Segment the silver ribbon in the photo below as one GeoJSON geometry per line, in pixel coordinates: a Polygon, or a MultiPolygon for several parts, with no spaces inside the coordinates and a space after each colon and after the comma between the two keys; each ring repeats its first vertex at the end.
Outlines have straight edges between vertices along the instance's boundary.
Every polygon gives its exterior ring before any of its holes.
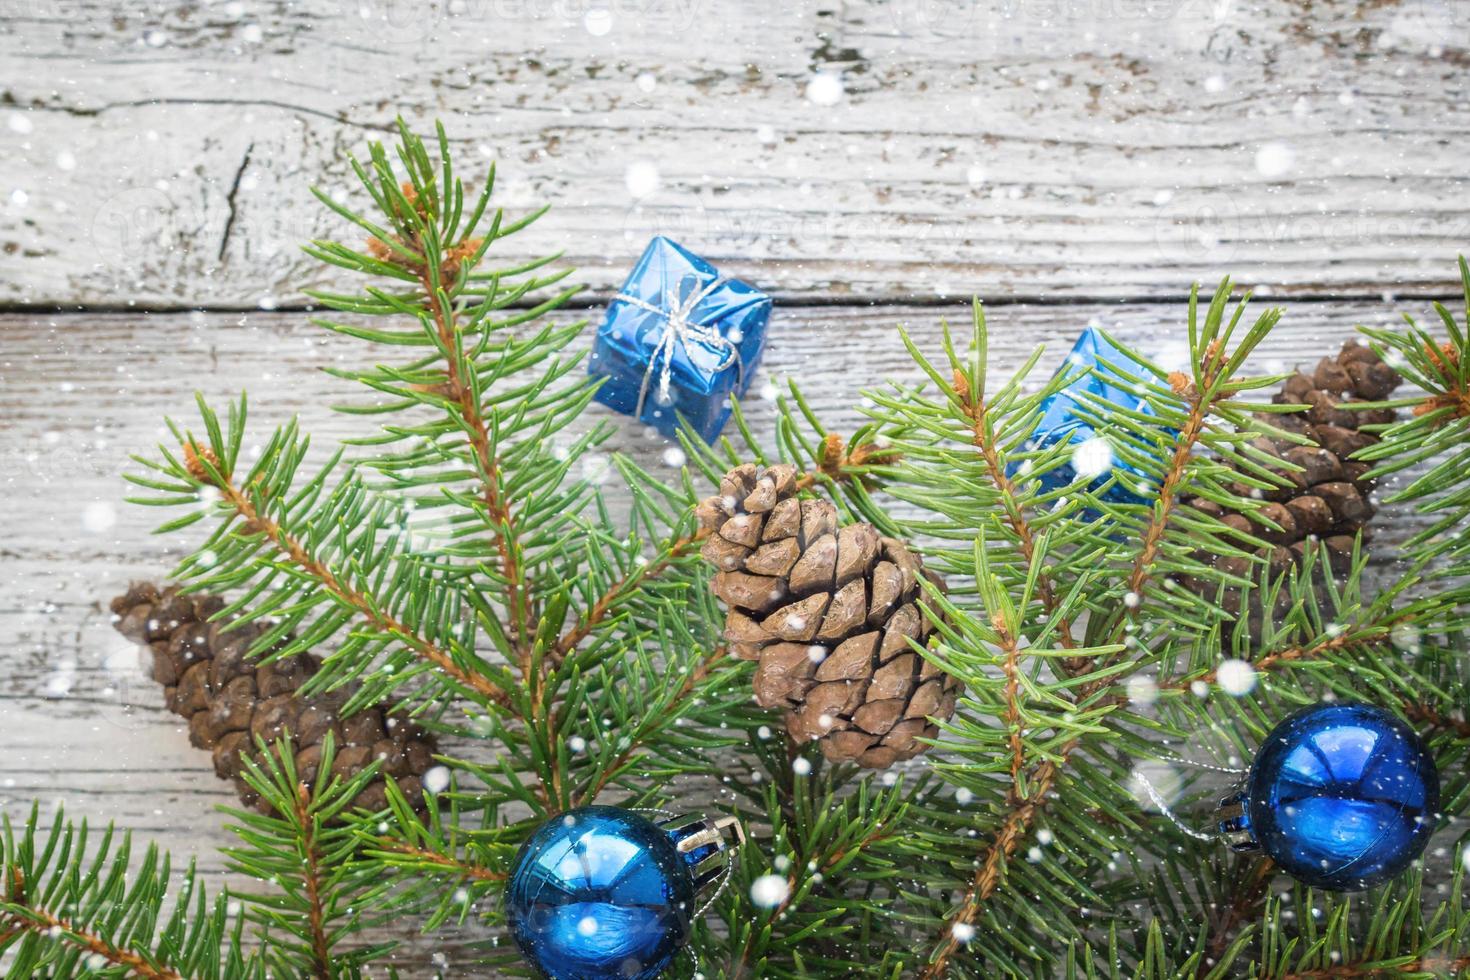
{"type": "Polygon", "coordinates": [[[661,405],[669,403],[673,357],[677,347],[683,347],[687,357],[689,340],[693,339],[725,352],[725,357],[715,370],[722,371],[734,363],[737,367],[737,389],[743,381],[743,361],[736,344],[724,336],[714,326],[691,322],[690,318],[697,306],[727,280],[719,276],[702,289],[694,292],[681,301],[675,288],[665,290],[666,308],[659,308],[626,293],[618,293],[613,300],[624,302],[661,317],[666,324],[649,359],[640,388],[635,417],[641,417],[655,370],[659,369],[659,396],[661,405]]]}

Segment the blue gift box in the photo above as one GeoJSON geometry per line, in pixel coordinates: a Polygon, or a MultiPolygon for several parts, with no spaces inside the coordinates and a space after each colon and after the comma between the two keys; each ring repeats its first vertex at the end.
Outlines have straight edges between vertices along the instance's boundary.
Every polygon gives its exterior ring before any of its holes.
{"type": "Polygon", "coordinates": [[[1125,379],[1118,371],[1131,369],[1132,361],[1096,328],[1088,327],[1080,336],[1059,373],[1073,374],[1072,380],[1041,403],[1042,417],[1026,447],[1029,451],[1044,451],[1065,443],[1077,448],[1063,463],[1041,474],[1039,480],[1044,492],[1068,487],[1080,478],[1091,476],[1090,488],[1101,488],[1117,468],[1118,479],[1102,496],[1114,502],[1137,502],[1144,498],[1135,490],[1139,483],[1152,484],[1151,478],[1116,457],[1109,440],[1086,421],[1079,408],[1099,412],[1098,406],[1085,404],[1084,394],[1136,413],[1153,414],[1153,409],[1134,383],[1125,379]]]}
{"type": "Polygon", "coordinates": [[[596,339],[589,364],[589,374],[606,379],[596,392],[596,400],[673,436],[680,413],[707,442],[715,440],[731,413],[730,396],[743,396],[754,377],[763,349],[772,303],[770,297],[744,282],[723,278],[710,263],[661,235],[649,244],[609,307],[596,339]]]}

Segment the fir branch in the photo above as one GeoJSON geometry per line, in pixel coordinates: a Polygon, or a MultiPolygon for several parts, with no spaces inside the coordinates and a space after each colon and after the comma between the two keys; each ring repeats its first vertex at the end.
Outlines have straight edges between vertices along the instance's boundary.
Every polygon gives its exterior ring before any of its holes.
{"type": "Polygon", "coordinates": [[[1236,931],[1245,920],[1256,915],[1260,904],[1267,895],[1274,866],[1269,858],[1261,857],[1250,863],[1240,862],[1237,867],[1245,868],[1244,881],[1237,884],[1233,901],[1222,913],[1209,916],[1209,927],[1205,943],[1206,960],[1202,962],[1197,975],[1202,978],[1207,972],[1207,964],[1219,961],[1234,941],[1236,931]]]}
{"type": "Polygon", "coordinates": [[[508,872],[492,869],[425,848],[411,846],[396,839],[380,836],[369,839],[375,856],[389,860],[396,865],[424,870],[443,871],[458,879],[487,883],[503,882],[509,877],[508,872]]]}
{"type": "Polygon", "coordinates": [[[121,975],[157,980],[230,977],[251,980],[259,977],[259,961],[246,957],[240,945],[239,920],[230,916],[224,897],[209,902],[191,864],[180,883],[172,882],[169,858],[150,845],[135,868],[131,868],[131,836],[124,832],[119,839],[110,825],[92,847],[87,826],[73,827],[58,810],[49,830],[41,828],[38,809],[34,804],[19,835],[6,814],[3,820],[3,849],[0,853],[0,949],[10,962],[5,976],[19,980],[37,975],[74,976],[83,972],[117,968],[121,975]]]}
{"type": "MultiPolygon", "coordinates": [[[[1230,292],[1228,279],[1216,292],[1202,326],[1196,321],[1197,290],[1190,295],[1189,324],[1192,343],[1193,377],[1177,374],[1169,378],[1173,395],[1184,402],[1183,418],[1155,494],[1148,521],[1141,534],[1127,580],[1131,602],[1124,601],[1124,615],[1116,617],[1111,631],[1115,642],[1124,639],[1128,624],[1137,621],[1145,588],[1152,576],[1176,501],[1188,473],[1199,466],[1195,450],[1204,437],[1208,417],[1220,411],[1220,405],[1250,382],[1231,382],[1228,374],[1271,329],[1279,317],[1279,311],[1269,311],[1258,320],[1235,350],[1227,351],[1229,336],[1244,311],[1244,299],[1228,327],[1224,326],[1224,308],[1230,292]]],[[[1066,740],[1054,754],[1038,763],[1029,773],[1013,775],[1006,801],[1007,814],[981,858],[971,884],[944,928],[940,943],[921,972],[921,980],[934,980],[945,975],[961,940],[955,929],[971,927],[981,907],[995,894],[1006,877],[1007,863],[1050,798],[1059,776],[1086,740],[1079,735],[1066,740]]],[[[1103,671],[1081,682],[1070,695],[1079,710],[1122,677],[1146,663],[1142,657],[1120,673],[1109,671],[1110,659],[1103,660],[1103,671]]],[[[1094,496],[1092,502],[1106,512],[1106,505],[1094,496]]]]}
{"type": "Polygon", "coordinates": [[[587,789],[573,797],[571,808],[593,803],[608,785],[622,776],[651,738],[660,733],[680,715],[685,699],[713,674],[714,670],[730,659],[728,648],[722,646],[698,662],[664,704],[663,709],[651,718],[640,720],[638,730],[628,741],[627,746],[616,755],[610,763],[600,766],[601,772],[587,789]]]}
{"type": "Polygon", "coordinates": [[[261,512],[247,493],[225,474],[215,470],[203,481],[219,490],[222,497],[243,521],[245,531],[262,535],[295,567],[315,581],[339,603],[359,615],[365,624],[378,632],[396,639],[480,700],[505,708],[512,706],[510,696],[486,676],[462,668],[448,651],[418,634],[399,619],[384,611],[366,595],[345,585],[327,565],[315,558],[304,542],[284,529],[281,524],[261,512]]]}
{"type": "Polygon", "coordinates": [[[353,800],[379,772],[375,761],[347,780],[330,775],[335,754],[335,738],[330,732],[324,738],[314,787],[309,788],[297,770],[293,747],[285,737],[273,744],[257,738],[255,754],[244,756],[242,776],[270,813],[227,809],[237,822],[230,827],[241,844],[223,849],[231,869],[277,886],[272,893],[249,896],[252,916],[260,928],[269,961],[280,975],[312,976],[320,980],[335,980],[392,951],[393,943],[341,949],[344,941],[375,921],[364,913],[364,900],[376,884],[375,869],[356,854],[359,834],[347,811],[353,800]]]}
{"type": "MultiPolygon", "coordinates": [[[[984,368],[988,347],[988,334],[982,305],[977,298],[973,304],[975,357],[968,371],[959,365],[953,368],[953,390],[962,410],[972,422],[972,444],[980,453],[991,482],[1001,502],[1005,517],[1013,532],[1022,560],[1029,565],[1034,562],[1037,551],[1037,534],[1028,515],[1030,500],[1024,499],[1001,457],[1002,452],[985,387],[986,372],[984,368]]],[[[1061,600],[1051,572],[1041,568],[1036,577],[1036,589],[1045,614],[1049,620],[1055,617],[1058,643],[1070,650],[1076,646],[1072,623],[1067,616],[1057,617],[1061,600]]],[[[1086,659],[1068,658],[1062,661],[1065,669],[1074,672],[1086,667],[1086,659]]]]}
{"type": "Polygon", "coordinates": [[[656,557],[622,576],[600,595],[576,624],[555,642],[548,654],[553,664],[559,663],[609,617],[620,599],[637,591],[642,584],[658,576],[681,559],[693,554],[697,545],[707,536],[706,532],[698,531],[691,535],[680,537],[664,547],[656,557]]]}
{"type": "Polygon", "coordinates": [[[1388,963],[1378,962],[1363,964],[1340,964],[1321,968],[1290,972],[1281,976],[1279,980],[1340,980],[1344,978],[1359,978],[1363,980],[1408,980],[1414,978],[1458,977],[1470,968],[1470,955],[1456,958],[1444,957],[1428,957],[1388,963]]]}

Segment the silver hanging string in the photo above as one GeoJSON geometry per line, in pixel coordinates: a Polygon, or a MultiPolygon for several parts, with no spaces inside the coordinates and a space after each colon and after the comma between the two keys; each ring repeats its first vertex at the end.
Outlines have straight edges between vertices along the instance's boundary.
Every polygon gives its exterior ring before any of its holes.
{"type": "Polygon", "coordinates": [[[1216,840],[1214,835],[1201,832],[1186,824],[1176,814],[1147,777],[1140,770],[1135,769],[1132,774],[1133,779],[1139,782],[1158,811],[1181,831],[1193,839],[1207,842],[1216,840]]]}
{"type": "Polygon", "coordinates": [[[673,358],[676,348],[683,347],[687,355],[689,340],[693,339],[725,352],[725,357],[715,370],[722,371],[734,364],[738,369],[737,389],[743,381],[743,362],[737,345],[724,336],[716,327],[689,321],[699,304],[728,280],[718,277],[681,301],[675,288],[665,290],[666,308],[659,308],[627,293],[618,293],[613,301],[621,301],[656,315],[665,321],[665,326],[650,357],[641,384],[635,415],[641,417],[655,370],[659,371],[659,398],[662,405],[670,400],[670,392],[673,358]]]}
{"type": "Polygon", "coordinates": [[[721,895],[727,887],[733,875],[734,853],[733,849],[727,849],[726,853],[727,857],[724,872],[716,887],[707,900],[695,911],[695,918],[701,918],[721,895]]]}
{"type": "MultiPolygon", "coordinates": [[[[1199,831],[1185,823],[1174,811],[1141,769],[1135,768],[1131,775],[1140,784],[1158,812],[1188,836],[1196,840],[1209,842],[1217,840],[1216,835],[1199,831]]],[[[1184,759],[1176,756],[1164,755],[1158,757],[1158,761],[1176,764],[1238,776],[1246,773],[1250,770],[1234,767],[1227,767],[1184,759]]]]}
{"type": "Polygon", "coordinates": [[[1157,757],[1162,761],[1233,775],[1243,775],[1249,772],[1248,768],[1220,766],[1214,764],[1184,759],[1179,757],[1166,755],[1157,757]]]}

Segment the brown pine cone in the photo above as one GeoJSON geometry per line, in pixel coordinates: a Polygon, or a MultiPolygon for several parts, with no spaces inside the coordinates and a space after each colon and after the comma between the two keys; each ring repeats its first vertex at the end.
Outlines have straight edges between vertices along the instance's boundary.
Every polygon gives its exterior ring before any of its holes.
{"type": "Polygon", "coordinates": [[[711,588],[729,607],[725,635],[735,656],[759,662],[754,682],[756,702],[766,708],[785,708],[786,728],[797,741],[818,740],[826,758],[878,769],[917,755],[928,747],[916,739],[938,734],[929,717],[947,721],[955,707],[959,683],[913,651],[908,641],[926,642],[934,628],[920,608],[920,575],[941,584],[904,545],[863,522],[838,528],[836,507],[824,500],[799,498],[795,468],[783,464],[764,469],[745,463],[723,477],[719,495],[704,500],[695,511],[707,537],[702,553],[718,570],[711,588]]]}
{"type": "Polygon", "coordinates": [[[175,585],[161,590],[151,583],[136,583],[110,603],[116,628],[127,638],[151,648],[153,678],[163,685],[167,707],[187,719],[191,744],[212,751],[216,775],[233,781],[244,805],[266,808],[242,777],[244,752],[253,752],[256,736],[273,743],[284,736],[294,752],[298,776],[309,785],[316,780],[323,740],[330,731],[338,748],[332,771],[349,778],[375,759],[383,759],[379,775],[361,791],[353,804],[376,810],[385,804],[383,779],[392,778],[416,808],[423,805],[422,775],[435,765],[431,755],[438,750],[434,737],[407,719],[391,715],[391,706],[368,708],[344,719],[339,714],[352,693],[350,687],[309,698],[298,696],[297,689],[319,669],[317,657],[301,654],[264,664],[247,653],[265,628],[253,622],[225,632],[224,623],[207,621],[225,606],[221,597],[183,595],[175,585]]]}
{"type": "MultiPolygon", "coordinates": [[[[1300,470],[1272,469],[1287,483],[1264,493],[1240,484],[1234,488],[1241,497],[1260,495],[1268,501],[1258,512],[1280,527],[1274,530],[1202,498],[1186,498],[1184,503],[1268,542],[1272,569],[1277,574],[1302,561],[1310,538],[1322,541],[1330,568],[1341,573],[1350,563],[1356,532],[1365,530],[1375,511],[1370,496],[1375,486],[1365,476],[1372,466],[1349,457],[1379,439],[1361,426],[1393,422],[1396,413],[1391,409],[1349,409],[1348,404],[1386,399],[1399,384],[1399,375],[1370,348],[1349,340],[1335,357],[1324,357],[1310,374],[1301,371],[1285,381],[1273,400],[1276,404],[1305,404],[1306,410],[1288,414],[1261,413],[1260,420],[1277,428],[1310,438],[1311,446],[1262,437],[1252,444],[1267,454],[1296,465],[1300,470]]],[[[1184,582],[1194,591],[1214,597],[1214,587],[1191,577],[1184,582]]],[[[1213,561],[1219,568],[1238,563],[1237,573],[1246,571],[1243,559],[1222,556],[1213,561]]],[[[1228,608],[1238,608],[1239,594],[1234,589],[1224,596],[1228,608]]]]}

